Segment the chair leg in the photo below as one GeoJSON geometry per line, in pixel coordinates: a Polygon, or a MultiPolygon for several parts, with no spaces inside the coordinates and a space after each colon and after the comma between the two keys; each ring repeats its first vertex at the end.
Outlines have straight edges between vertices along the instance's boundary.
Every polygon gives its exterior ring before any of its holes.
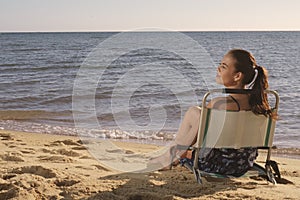
{"type": "Polygon", "coordinates": [[[266,166],[265,167],[268,180],[274,184],[278,184],[277,183],[275,179],[275,177],[271,169],[271,166],[266,164],[266,166]]]}
{"type": "Polygon", "coordinates": [[[280,179],[281,177],[277,162],[272,160],[267,160],[266,163],[265,167],[268,179],[270,181],[274,184],[276,184],[277,183],[275,177],[276,179],[276,177],[280,179]],[[274,174],[273,172],[274,170],[274,174]]]}
{"type": "Polygon", "coordinates": [[[280,179],[281,177],[277,162],[272,160],[270,160],[272,148],[270,147],[269,146],[268,151],[265,167],[267,176],[269,181],[273,183],[274,184],[276,184],[277,183],[275,177],[278,177],[280,179]],[[274,170],[274,174],[273,172],[274,170]]]}
{"type": "Polygon", "coordinates": [[[200,184],[204,183],[202,181],[201,174],[200,170],[193,167],[193,172],[198,183],[200,184]]]}
{"type": "Polygon", "coordinates": [[[268,165],[270,165],[273,170],[275,174],[275,176],[277,176],[280,180],[281,176],[278,166],[277,162],[272,160],[268,160],[270,161],[267,161],[268,165]]]}

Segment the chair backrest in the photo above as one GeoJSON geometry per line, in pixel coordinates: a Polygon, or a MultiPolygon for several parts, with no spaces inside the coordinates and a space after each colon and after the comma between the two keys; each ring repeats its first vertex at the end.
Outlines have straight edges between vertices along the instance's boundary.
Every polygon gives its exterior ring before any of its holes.
{"type": "MultiPolygon", "coordinates": [[[[273,138],[275,130],[275,125],[276,121],[270,117],[267,117],[263,115],[257,115],[250,111],[228,111],[224,110],[210,109],[205,106],[207,96],[212,93],[212,92],[208,92],[203,98],[201,115],[199,128],[198,137],[196,145],[199,149],[201,147],[216,148],[230,148],[253,147],[271,147],[273,142],[273,138]]],[[[277,112],[279,98],[276,92],[272,91],[265,91],[275,95],[276,99],[275,107],[273,108],[273,112],[277,112]]],[[[213,92],[221,92],[224,93],[224,90],[214,90],[213,92]]]]}
{"type": "Polygon", "coordinates": [[[268,147],[272,146],[275,127],[275,121],[269,117],[265,117],[264,115],[256,115],[251,111],[238,111],[240,112],[228,111],[222,110],[210,109],[205,108],[203,111],[206,116],[204,116],[201,122],[202,123],[200,136],[202,140],[202,146],[214,148],[230,148],[253,147],[268,147]]]}

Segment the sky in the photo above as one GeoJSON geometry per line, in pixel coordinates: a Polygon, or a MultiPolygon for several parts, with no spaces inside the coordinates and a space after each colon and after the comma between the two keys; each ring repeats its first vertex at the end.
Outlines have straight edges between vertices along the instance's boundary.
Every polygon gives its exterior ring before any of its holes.
{"type": "Polygon", "coordinates": [[[0,32],[20,32],[71,31],[128,31],[147,28],[156,28],[165,30],[182,31],[223,31],[256,30],[300,30],[300,0],[0,0],[0,32]]]}

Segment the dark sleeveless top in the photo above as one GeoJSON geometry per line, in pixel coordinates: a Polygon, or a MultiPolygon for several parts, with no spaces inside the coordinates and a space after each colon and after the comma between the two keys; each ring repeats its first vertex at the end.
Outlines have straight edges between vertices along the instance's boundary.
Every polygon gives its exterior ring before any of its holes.
{"type": "Polygon", "coordinates": [[[240,111],[240,104],[238,102],[233,96],[229,95],[229,98],[230,96],[232,100],[236,103],[238,107],[238,111],[240,111]]]}

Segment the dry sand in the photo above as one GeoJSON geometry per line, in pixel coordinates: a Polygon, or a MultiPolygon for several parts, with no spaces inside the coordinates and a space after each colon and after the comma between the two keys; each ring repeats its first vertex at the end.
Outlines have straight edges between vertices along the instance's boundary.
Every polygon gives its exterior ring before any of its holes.
{"type": "MultiPolygon", "coordinates": [[[[108,168],[94,158],[77,137],[28,133],[7,131],[1,130],[0,135],[0,199],[18,199],[22,200],[33,199],[103,199],[111,200],[128,199],[132,200],[187,199],[294,199],[300,199],[300,172],[299,168],[300,164],[300,160],[284,157],[273,157],[279,164],[283,179],[280,184],[274,185],[260,177],[245,177],[237,179],[205,180],[203,185],[197,184],[192,173],[185,168],[180,166],[168,171],[159,171],[144,173],[118,173],[114,170],[108,168]]],[[[149,152],[158,150],[158,146],[116,142],[116,146],[120,147],[125,153],[129,154],[149,152]]],[[[290,155],[299,153],[299,149],[291,150],[278,150],[276,156],[283,152],[290,155]]],[[[258,163],[263,160],[263,156],[259,156],[258,163]]]]}

